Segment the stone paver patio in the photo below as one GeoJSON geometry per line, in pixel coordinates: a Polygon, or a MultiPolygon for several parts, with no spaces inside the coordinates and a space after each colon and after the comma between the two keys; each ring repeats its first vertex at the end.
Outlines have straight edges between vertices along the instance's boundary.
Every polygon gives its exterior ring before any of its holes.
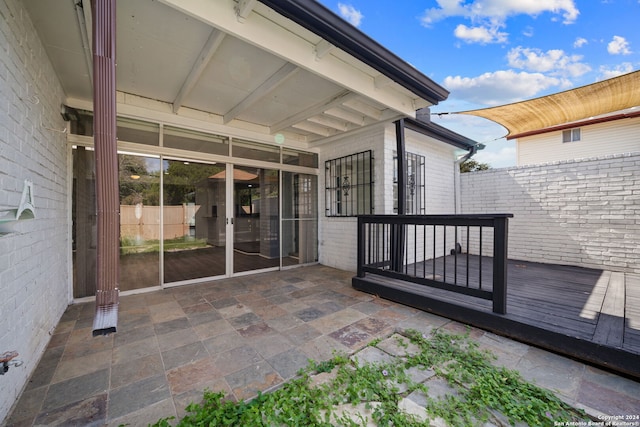
{"type": "MultiPolygon", "coordinates": [[[[7,422],[11,426],[51,425],[116,426],[123,424],[134,426],[145,425],[167,416],[181,417],[187,404],[201,399],[203,390],[222,391],[237,400],[250,399],[258,392],[275,388],[294,376],[310,360],[330,359],[335,351],[351,354],[361,349],[374,339],[387,337],[399,330],[412,329],[427,332],[437,328],[456,333],[468,331],[465,325],[362,293],[350,288],[351,273],[317,265],[308,267],[234,278],[121,297],[118,333],[92,338],[93,303],[71,305],[61,320],[42,359],[7,422]]],[[[497,363],[521,372],[525,378],[553,391],[564,400],[595,415],[631,415],[640,413],[640,384],[632,380],[520,343],[471,327],[469,337],[498,356],[497,363]]]]}

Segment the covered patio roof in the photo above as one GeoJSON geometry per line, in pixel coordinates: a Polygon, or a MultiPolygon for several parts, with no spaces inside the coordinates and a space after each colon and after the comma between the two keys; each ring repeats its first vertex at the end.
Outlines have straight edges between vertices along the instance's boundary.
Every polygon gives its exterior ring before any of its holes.
{"type": "Polygon", "coordinates": [[[533,99],[501,106],[459,112],[459,114],[467,114],[486,118],[500,124],[508,130],[507,139],[513,139],[531,132],[600,115],[630,108],[636,106],[640,106],[640,70],[627,74],[574,89],[533,99]]]}
{"type": "MultiPolygon", "coordinates": [[[[315,142],[373,124],[403,117],[415,117],[415,111],[446,99],[448,92],[409,64],[315,1],[275,0],[159,0],[130,0],[117,3],[117,76],[118,114],[143,116],[140,109],[155,110],[158,120],[168,122],[179,118],[200,119],[219,129],[237,128],[241,136],[252,136],[264,141],[282,141],[305,148],[313,147],[315,142]]],[[[25,0],[26,5],[67,97],[67,104],[76,108],[90,108],[92,99],[91,0],[60,2],[25,0]]]]}

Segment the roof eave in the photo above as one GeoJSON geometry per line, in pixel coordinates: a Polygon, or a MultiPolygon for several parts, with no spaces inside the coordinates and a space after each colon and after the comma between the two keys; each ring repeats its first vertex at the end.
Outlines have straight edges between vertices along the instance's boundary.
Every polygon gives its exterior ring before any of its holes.
{"type": "Polygon", "coordinates": [[[399,57],[316,1],[284,0],[259,0],[260,2],[301,26],[323,38],[335,46],[370,66],[408,90],[434,105],[448,98],[449,92],[399,57]]]}

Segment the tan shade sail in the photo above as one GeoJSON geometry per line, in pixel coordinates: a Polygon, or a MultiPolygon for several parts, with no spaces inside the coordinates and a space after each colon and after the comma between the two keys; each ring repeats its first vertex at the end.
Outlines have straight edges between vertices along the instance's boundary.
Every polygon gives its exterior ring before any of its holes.
{"type": "Polygon", "coordinates": [[[459,112],[459,114],[468,114],[486,118],[502,125],[508,130],[507,139],[515,138],[524,133],[625,109],[640,105],[640,70],[630,73],[574,89],[525,101],[495,107],[459,112]]]}

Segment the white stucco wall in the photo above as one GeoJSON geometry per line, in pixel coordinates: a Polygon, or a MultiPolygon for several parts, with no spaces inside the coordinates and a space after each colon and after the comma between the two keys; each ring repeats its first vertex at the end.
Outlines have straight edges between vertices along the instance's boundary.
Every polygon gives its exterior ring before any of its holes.
{"type": "Polygon", "coordinates": [[[513,213],[514,217],[509,221],[509,258],[556,264],[572,265],[617,271],[640,272],[640,153],[574,161],[558,162],[544,165],[498,169],[461,174],[462,213],[513,213]]]}
{"type": "Polygon", "coordinates": [[[517,139],[516,145],[517,149],[517,165],[521,166],[546,163],[567,160],[592,158],[625,153],[640,152],[640,117],[636,117],[589,125],[580,127],[581,133],[581,139],[577,141],[562,143],[562,131],[550,132],[517,139]]]}
{"type": "Polygon", "coordinates": [[[60,131],[65,125],[59,113],[64,94],[27,13],[19,0],[0,1],[0,209],[16,208],[20,201],[24,180],[32,180],[37,219],[21,221],[13,225],[9,233],[0,234],[0,315],[2,327],[0,331],[0,353],[10,350],[16,350],[24,364],[19,367],[12,367],[0,380],[0,422],[5,419],[47,346],[52,332],[69,302],[69,280],[67,198],[68,191],[66,137],[60,131]]]}
{"type": "MultiPolygon", "coordinates": [[[[383,126],[378,126],[352,136],[347,137],[322,146],[319,155],[321,173],[319,179],[319,263],[348,271],[356,271],[357,241],[357,219],[353,217],[326,217],[325,212],[325,180],[324,161],[368,150],[373,150],[374,164],[374,214],[393,214],[393,185],[394,157],[397,146],[394,123],[383,126]]],[[[405,134],[405,151],[425,156],[426,206],[426,214],[453,214],[455,205],[454,190],[454,157],[455,147],[429,137],[407,130],[405,134]]]]}

